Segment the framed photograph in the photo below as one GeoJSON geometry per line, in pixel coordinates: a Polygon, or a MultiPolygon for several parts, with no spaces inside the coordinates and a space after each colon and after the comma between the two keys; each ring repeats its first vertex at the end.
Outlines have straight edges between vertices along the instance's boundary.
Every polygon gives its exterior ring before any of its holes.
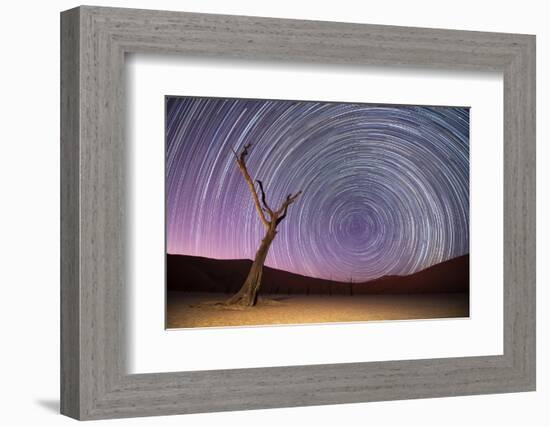
{"type": "Polygon", "coordinates": [[[166,232],[167,328],[292,324],[408,319],[469,317],[469,107],[379,105],[282,100],[180,97],[166,96],[166,232]]]}
{"type": "Polygon", "coordinates": [[[61,412],[81,420],[526,391],[535,390],[535,36],[83,6],[61,14],[61,298],[61,412]]]}

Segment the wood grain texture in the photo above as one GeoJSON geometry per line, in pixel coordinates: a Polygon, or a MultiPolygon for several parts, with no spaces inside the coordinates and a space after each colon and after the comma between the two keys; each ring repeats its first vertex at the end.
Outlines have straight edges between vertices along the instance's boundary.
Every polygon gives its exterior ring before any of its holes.
{"type": "Polygon", "coordinates": [[[61,337],[60,341],[61,369],[60,383],[61,387],[61,412],[76,418],[80,413],[80,389],[79,374],[80,370],[79,343],[79,267],[80,263],[79,258],[79,154],[78,139],[79,125],[79,98],[80,94],[79,79],[79,14],[77,9],[65,13],[61,22],[61,76],[62,99],[60,115],[61,119],[60,135],[61,139],[60,155],[61,173],[61,240],[60,244],[61,252],[61,337]]]}
{"type": "Polygon", "coordinates": [[[277,19],[94,7],[85,6],[62,13],[62,87],[61,106],[62,128],[62,267],[62,370],[61,387],[62,413],[78,419],[94,419],[312,405],[535,390],[535,36],[277,19]],[[128,236],[125,215],[127,201],[126,166],[124,55],[128,53],[165,53],[201,57],[288,61],[297,64],[323,63],[359,67],[365,64],[447,69],[501,71],[504,75],[504,187],[504,355],[496,356],[189,372],[128,375],[125,368],[126,347],[125,300],[129,274],[126,255],[128,236]]]}

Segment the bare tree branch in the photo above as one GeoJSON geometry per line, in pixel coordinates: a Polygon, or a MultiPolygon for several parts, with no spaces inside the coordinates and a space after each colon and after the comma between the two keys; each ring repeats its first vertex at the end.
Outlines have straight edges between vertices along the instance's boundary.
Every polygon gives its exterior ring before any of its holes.
{"type": "Polygon", "coordinates": [[[244,164],[246,156],[248,155],[248,152],[249,148],[253,145],[250,143],[244,145],[243,149],[242,149],[239,157],[240,161],[244,164]]]}
{"type": "Polygon", "coordinates": [[[275,213],[280,214],[302,194],[302,190],[292,195],[293,194],[288,194],[285,200],[279,209],[279,210],[275,213]]]}
{"type": "Polygon", "coordinates": [[[286,199],[285,200],[279,209],[275,212],[275,216],[277,217],[276,221],[276,225],[277,225],[285,218],[287,214],[288,206],[294,202],[302,193],[302,191],[300,191],[293,195],[291,194],[287,195],[286,199]]]}
{"type": "Polygon", "coordinates": [[[271,209],[268,205],[266,199],[266,195],[264,190],[262,181],[258,180],[255,181],[258,183],[261,193],[261,200],[266,212],[271,216],[269,217],[273,217],[273,212],[271,209]]]}
{"type": "Polygon", "coordinates": [[[247,184],[253,199],[255,206],[257,212],[259,216],[261,221],[266,228],[270,228],[270,224],[265,216],[256,191],[252,178],[251,178],[246,166],[246,157],[248,154],[248,150],[251,146],[250,142],[249,144],[245,144],[238,156],[234,150],[233,151],[235,155],[237,164],[247,184]]]}

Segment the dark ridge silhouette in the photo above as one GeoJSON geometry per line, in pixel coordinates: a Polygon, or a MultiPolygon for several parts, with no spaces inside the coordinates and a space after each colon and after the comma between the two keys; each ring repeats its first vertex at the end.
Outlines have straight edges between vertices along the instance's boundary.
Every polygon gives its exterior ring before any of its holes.
{"type": "MultiPolygon", "coordinates": [[[[309,277],[264,266],[262,286],[259,294],[291,294],[342,295],[385,294],[453,293],[467,293],[469,289],[469,254],[468,254],[437,264],[413,274],[404,276],[385,276],[371,281],[359,283],[341,282],[309,277]]],[[[232,294],[239,290],[249,271],[252,261],[247,259],[223,260],[192,256],[168,254],[166,264],[167,291],[206,292],[232,294]]]]}

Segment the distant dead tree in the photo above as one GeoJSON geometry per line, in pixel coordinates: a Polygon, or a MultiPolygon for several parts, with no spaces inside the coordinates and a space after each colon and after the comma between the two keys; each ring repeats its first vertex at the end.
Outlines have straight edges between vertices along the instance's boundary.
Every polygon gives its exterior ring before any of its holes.
{"type": "Polygon", "coordinates": [[[302,192],[302,190],[294,194],[288,194],[286,198],[278,209],[274,210],[270,208],[267,202],[265,193],[262,181],[256,179],[261,197],[261,201],[253,181],[247,169],[246,160],[251,144],[246,144],[238,155],[234,150],[234,153],[237,165],[247,184],[253,200],[257,214],[266,231],[244,283],[240,289],[236,294],[226,301],[226,304],[231,305],[254,306],[257,301],[257,294],[262,282],[262,276],[264,263],[269,251],[270,246],[277,234],[277,226],[283,221],[287,214],[288,207],[295,201],[302,192]]]}

